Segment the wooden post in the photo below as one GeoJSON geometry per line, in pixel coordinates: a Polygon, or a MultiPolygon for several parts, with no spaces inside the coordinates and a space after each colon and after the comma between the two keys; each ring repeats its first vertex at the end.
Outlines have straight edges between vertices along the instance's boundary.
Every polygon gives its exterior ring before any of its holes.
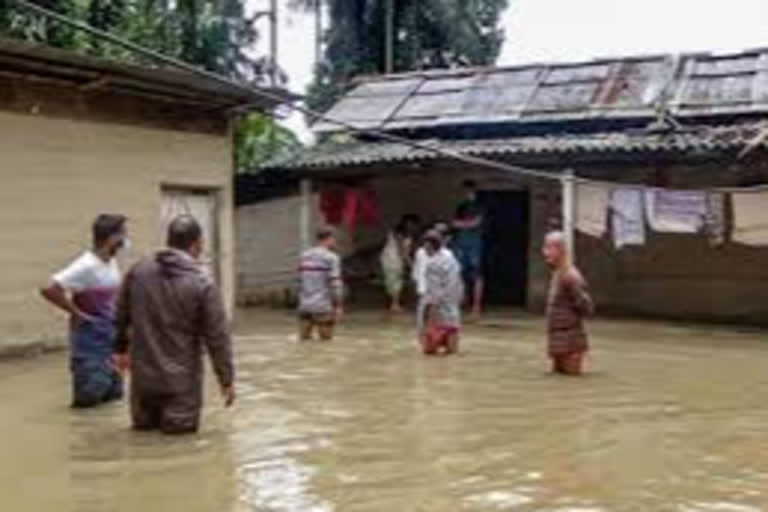
{"type": "Polygon", "coordinates": [[[300,195],[299,224],[300,242],[302,251],[309,249],[311,245],[311,227],[312,205],[312,187],[311,180],[307,178],[303,178],[300,182],[300,195]]]}
{"type": "Polygon", "coordinates": [[[575,177],[572,169],[566,169],[561,179],[562,187],[562,229],[565,239],[569,261],[575,264],[575,244],[574,240],[575,226],[575,216],[576,198],[575,177]]]}

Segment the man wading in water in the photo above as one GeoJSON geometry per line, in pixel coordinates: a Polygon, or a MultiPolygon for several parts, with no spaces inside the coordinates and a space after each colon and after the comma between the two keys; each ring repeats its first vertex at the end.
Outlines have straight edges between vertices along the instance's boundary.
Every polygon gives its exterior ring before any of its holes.
{"type": "Polygon", "coordinates": [[[552,274],[547,305],[548,335],[549,339],[548,350],[553,365],[552,372],[568,375],[581,375],[583,356],[589,350],[588,341],[583,322],[583,317],[593,314],[593,302],[587,290],[587,284],[580,272],[568,259],[564,235],[560,232],[552,232],[546,236],[543,249],[543,255],[546,262],[552,270],[552,274]]]}
{"type": "Polygon", "coordinates": [[[444,248],[444,238],[439,232],[432,230],[424,235],[424,243],[428,258],[425,269],[425,287],[418,314],[425,317],[420,320],[426,328],[420,336],[424,355],[438,355],[442,349],[447,354],[454,354],[458,352],[461,323],[461,303],[464,293],[459,264],[451,252],[444,248]]]}
{"type": "Polygon", "coordinates": [[[115,364],[122,369],[131,368],[131,409],[133,428],[137,430],[158,429],[167,434],[192,433],[198,431],[202,397],[203,367],[202,354],[204,346],[210,356],[227,407],[235,400],[231,336],[228,322],[220,292],[211,278],[198,261],[203,249],[202,229],[193,216],[183,215],[173,220],[168,229],[167,248],[143,259],[128,272],[118,301],[115,364]]]}
{"type": "Polygon", "coordinates": [[[49,285],[41,290],[42,297],[70,315],[70,370],[72,374],[73,396],[72,407],[92,407],[108,401],[120,399],[123,395],[123,384],[120,374],[112,367],[110,359],[114,344],[114,322],[115,300],[120,284],[120,273],[115,257],[118,251],[126,245],[126,217],[119,215],[98,215],[92,226],[93,248],[85,252],[67,267],[53,276],[49,285]]]}
{"type": "Polygon", "coordinates": [[[320,339],[324,341],[329,341],[333,338],[335,325],[343,314],[343,287],[340,257],[334,252],[335,244],[335,238],[332,231],[328,229],[320,229],[316,236],[316,246],[302,253],[299,269],[299,331],[300,341],[310,341],[316,328],[319,332],[320,339]]]}

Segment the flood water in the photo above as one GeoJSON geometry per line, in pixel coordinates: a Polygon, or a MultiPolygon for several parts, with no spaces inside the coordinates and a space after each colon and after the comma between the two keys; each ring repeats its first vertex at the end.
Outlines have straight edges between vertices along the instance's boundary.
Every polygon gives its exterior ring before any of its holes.
{"type": "Polygon", "coordinates": [[[156,512],[325,511],[435,512],[516,510],[531,511],[711,511],[744,512],[768,509],[768,333],[725,327],[688,327],[655,323],[600,321],[592,324],[591,374],[582,379],[549,376],[544,369],[541,319],[511,313],[493,315],[465,332],[462,357],[425,359],[415,351],[410,323],[371,313],[350,316],[333,344],[297,344],[290,315],[275,313],[247,313],[238,322],[239,401],[233,410],[221,409],[211,378],[201,435],[177,439],[129,432],[125,403],[77,413],[68,409],[69,387],[65,354],[0,364],[0,511],[156,512]]]}

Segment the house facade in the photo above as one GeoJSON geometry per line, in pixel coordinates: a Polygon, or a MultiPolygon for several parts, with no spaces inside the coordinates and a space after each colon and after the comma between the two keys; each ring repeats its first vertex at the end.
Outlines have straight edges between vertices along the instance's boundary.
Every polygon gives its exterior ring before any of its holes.
{"type": "Polygon", "coordinates": [[[121,258],[124,266],[163,244],[167,222],[178,213],[192,213],[202,222],[207,238],[207,256],[231,307],[234,301],[234,236],[232,195],[233,155],[230,127],[233,109],[246,105],[273,106],[254,93],[185,73],[111,63],[57,50],[4,41],[0,42],[0,147],[4,185],[0,192],[0,230],[4,239],[2,255],[4,270],[0,278],[0,353],[13,353],[33,347],[62,346],[66,339],[65,319],[43,303],[36,291],[52,274],[90,246],[90,225],[98,213],[126,214],[133,247],[121,258]]]}
{"type": "MultiPolygon", "coordinates": [[[[273,217],[279,210],[293,230],[284,241],[275,241],[272,248],[291,247],[295,256],[297,241],[308,238],[300,228],[325,222],[316,199],[329,187],[366,188],[376,192],[382,222],[343,235],[346,256],[380,248],[387,230],[404,213],[417,213],[425,220],[450,219],[461,194],[461,182],[470,177],[478,183],[487,214],[485,267],[490,305],[515,305],[541,312],[547,299],[548,273],[539,255],[545,232],[563,227],[562,177],[566,172],[619,186],[644,186],[680,190],[701,190],[724,187],[739,189],[768,183],[766,115],[768,110],[768,52],[759,50],[730,55],[691,55],[626,58],[583,63],[421,73],[372,78],[356,86],[326,115],[361,129],[385,132],[418,142],[418,146],[389,141],[370,133],[343,138],[332,123],[317,123],[315,130],[330,140],[268,167],[273,170],[292,173],[304,179],[304,194],[259,201],[237,209],[241,224],[269,203],[273,217]],[[477,162],[478,158],[509,165],[507,172],[477,162]],[[548,175],[534,178],[514,171],[513,167],[548,175]],[[296,217],[300,210],[313,221],[296,217]]],[[[590,282],[602,312],[687,319],[765,323],[768,316],[767,270],[768,246],[740,244],[729,238],[714,247],[703,234],[655,233],[649,229],[645,244],[617,249],[609,234],[598,238],[576,232],[574,254],[590,282]]],[[[274,287],[251,273],[251,266],[238,266],[238,279],[245,283],[240,296],[274,287]]]]}

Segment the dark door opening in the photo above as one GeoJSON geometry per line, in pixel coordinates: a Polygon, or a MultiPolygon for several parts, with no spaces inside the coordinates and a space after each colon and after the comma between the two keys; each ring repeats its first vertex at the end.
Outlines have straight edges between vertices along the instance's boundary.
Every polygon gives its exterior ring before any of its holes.
{"type": "Polygon", "coordinates": [[[529,197],[527,191],[482,191],[481,200],[484,211],[484,257],[483,266],[485,282],[485,297],[487,305],[512,306],[525,306],[527,298],[529,234],[529,197]]]}

